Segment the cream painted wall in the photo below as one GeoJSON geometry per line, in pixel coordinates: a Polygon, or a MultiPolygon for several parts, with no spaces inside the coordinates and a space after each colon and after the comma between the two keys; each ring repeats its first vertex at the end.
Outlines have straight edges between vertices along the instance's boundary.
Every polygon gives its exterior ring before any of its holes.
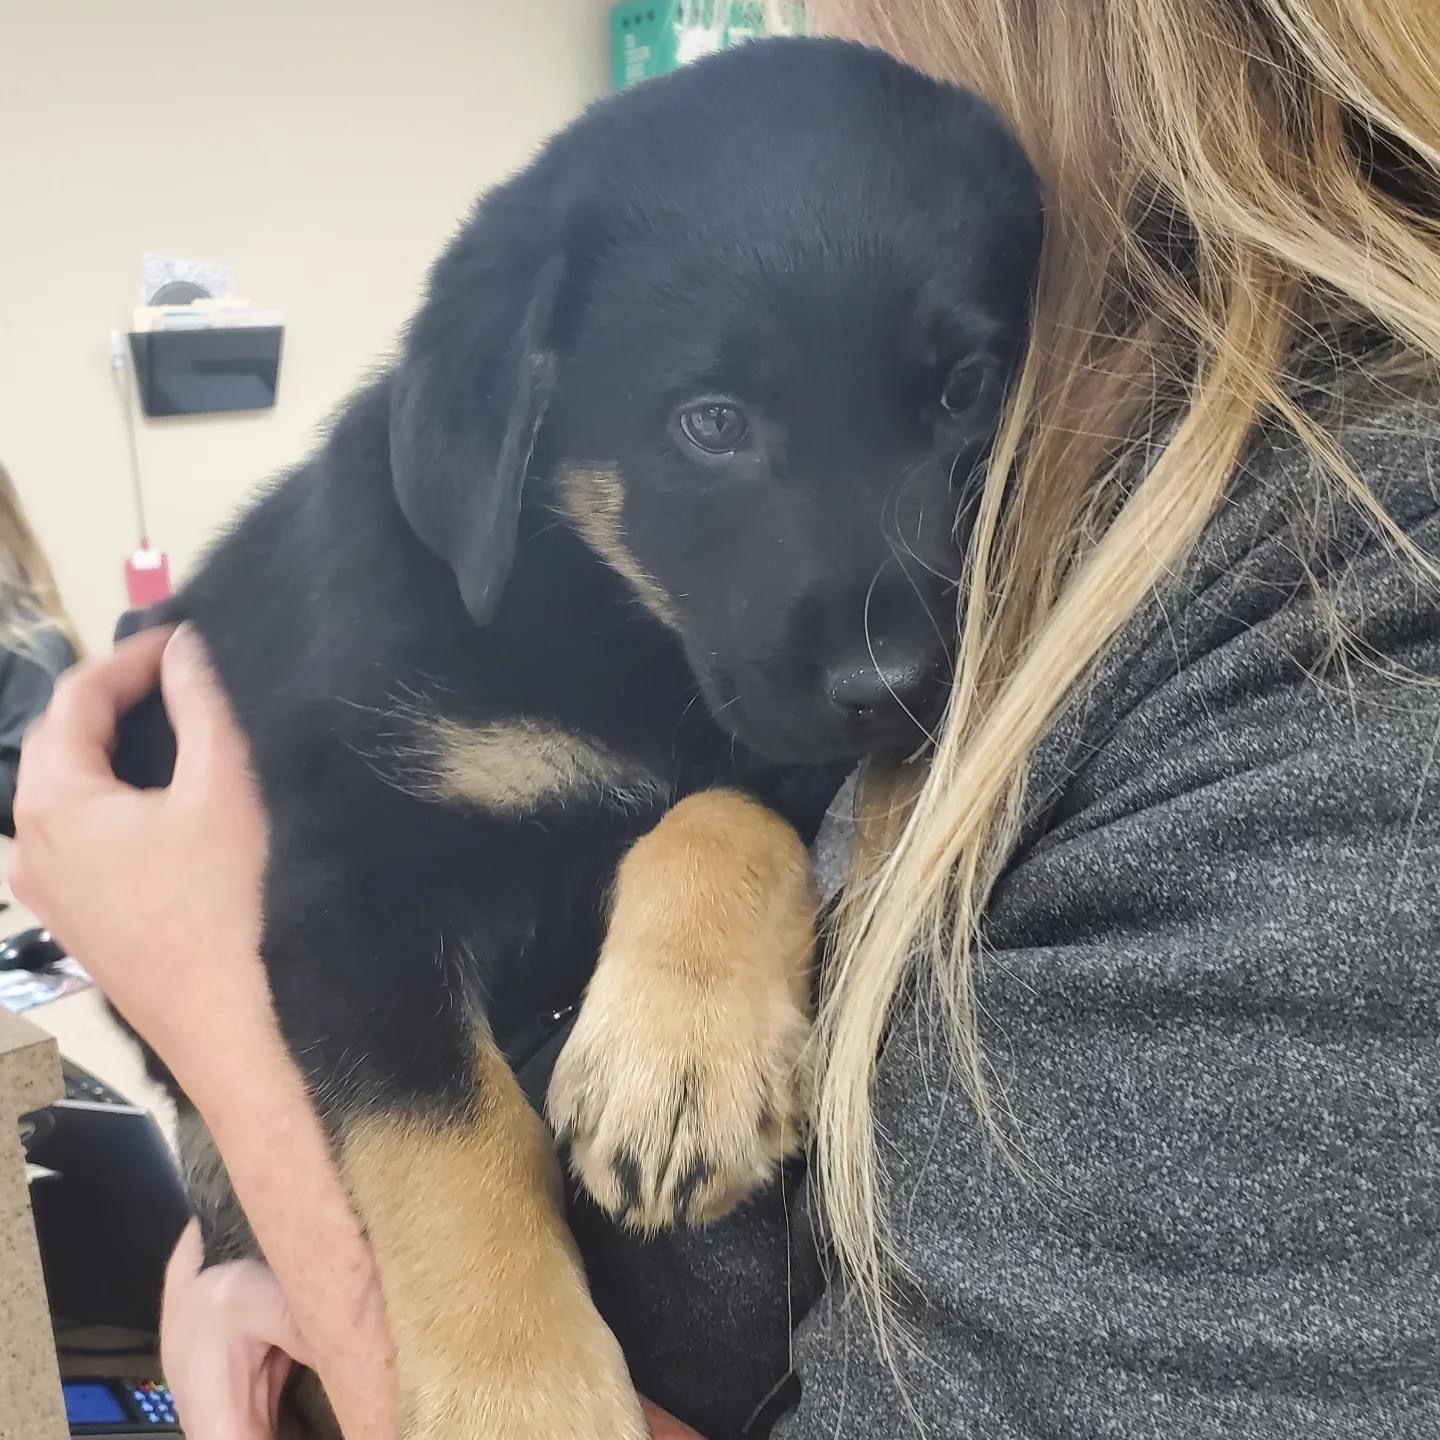
{"type": "Polygon", "coordinates": [[[414,304],[426,267],[475,193],[524,162],[540,140],[608,85],[604,0],[129,0],[0,0],[0,450],[57,569],[59,582],[89,644],[104,647],[125,601],[121,565],[134,544],[122,413],[109,366],[109,331],[126,326],[143,251],[232,263],[239,294],[285,311],[287,327],[277,406],[254,414],[138,422],[152,533],[182,571],[261,479],[303,456],[323,418],[390,344],[414,304]]]}

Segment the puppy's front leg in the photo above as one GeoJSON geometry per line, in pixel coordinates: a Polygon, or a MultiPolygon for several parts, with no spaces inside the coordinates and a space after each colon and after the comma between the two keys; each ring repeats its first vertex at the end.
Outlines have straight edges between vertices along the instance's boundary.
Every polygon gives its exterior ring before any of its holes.
{"type": "Polygon", "coordinates": [[[340,1125],[343,1171],[375,1250],[399,1364],[403,1434],[411,1440],[524,1440],[549,1435],[595,1440],[641,1440],[647,1433],[619,1346],[594,1309],[574,1245],[565,1226],[560,1178],[549,1135],[487,1036],[480,1041],[475,1092],[462,1113],[447,1117],[365,1112],[340,1125]]]}
{"type": "Polygon", "coordinates": [[[569,1137],[572,1167],[600,1206],[642,1231],[718,1218],[771,1177],[780,1160],[800,1147],[808,1098],[806,1046],[810,1031],[810,979],[817,901],[810,857],[796,832],[773,812],[738,791],[714,790],[688,797],[632,848],[619,869],[607,937],[577,1022],[556,1066],[549,1093],[551,1121],[569,1137]]]}

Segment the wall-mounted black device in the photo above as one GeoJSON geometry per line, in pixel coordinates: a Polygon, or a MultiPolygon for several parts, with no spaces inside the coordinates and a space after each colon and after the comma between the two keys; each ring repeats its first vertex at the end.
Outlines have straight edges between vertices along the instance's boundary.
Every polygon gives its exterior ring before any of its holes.
{"type": "Polygon", "coordinates": [[[130,332],[129,341],[141,404],[146,416],[157,417],[261,409],[274,406],[284,331],[282,326],[215,326],[130,332]]]}

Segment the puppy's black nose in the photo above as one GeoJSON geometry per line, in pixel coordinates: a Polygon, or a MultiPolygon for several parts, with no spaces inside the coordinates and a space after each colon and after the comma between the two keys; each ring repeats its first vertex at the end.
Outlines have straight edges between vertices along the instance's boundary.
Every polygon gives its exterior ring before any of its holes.
{"type": "Polygon", "coordinates": [[[940,665],[937,658],[923,651],[891,648],[833,670],[827,678],[830,702],[849,718],[862,723],[909,715],[919,718],[930,710],[937,691],[940,665]]]}

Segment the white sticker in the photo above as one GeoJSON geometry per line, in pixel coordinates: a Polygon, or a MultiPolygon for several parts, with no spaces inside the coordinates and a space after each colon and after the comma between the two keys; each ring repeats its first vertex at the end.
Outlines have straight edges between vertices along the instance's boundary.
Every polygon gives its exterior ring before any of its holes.
{"type": "Polygon", "coordinates": [[[138,304],[145,305],[155,304],[155,297],[165,286],[173,282],[184,282],[203,289],[209,298],[222,299],[231,295],[234,285],[233,268],[225,263],[200,261],[145,253],[142,257],[138,304]]]}

